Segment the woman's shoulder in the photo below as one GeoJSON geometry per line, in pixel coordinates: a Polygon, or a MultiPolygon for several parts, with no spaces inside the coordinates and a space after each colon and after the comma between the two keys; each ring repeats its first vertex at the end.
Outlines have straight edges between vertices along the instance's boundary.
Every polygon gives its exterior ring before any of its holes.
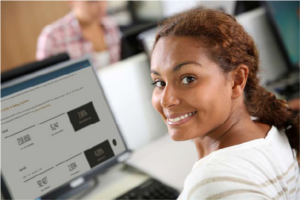
{"type": "Polygon", "coordinates": [[[233,175],[241,177],[247,177],[248,172],[258,173],[258,171],[264,168],[268,168],[269,162],[269,156],[270,158],[268,147],[263,140],[255,141],[256,145],[252,144],[251,146],[245,147],[238,147],[223,149],[212,153],[206,157],[197,161],[193,167],[191,174],[198,174],[197,177],[201,177],[204,179],[209,178],[216,175],[220,176],[229,175],[233,175]]]}
{"type": "Polygon", "coordinates": [[[107,36],[111,38],[113,38],[114,41],[118,41],[118,43],[121,37],[121,33],[118,25],[116,21],[112,16],[107,15],[101,19],[101,23],[103,26],[108,35],[107,36]]]}
{"type": "MultiPolygon", "coordinates": [[[[228,156],[226,162],[221,159],[217,159],[217,155],[215,158],[212,158],[200,164],[194,166],[193,170],[188,176],[185,181],[184,185],[184,189],[181,195],[181,199],[216,199],[231,198],[238,199],[241,197],[244,199],[248,196],[248,199],[259,198],[264,198],[268,197],[264,195],[263,188],[257,187],[260,181],[262,183],[266,181],[264,177],[260,173],[248,166],[243,158],[235,158],[228,156]],[[243,194],[243,196],[239,196],[239,195],[243,194]],[[237,196],[234,195],[240,194],[237,196]]],[[[260,164],[250,161],[251,165],[258,165],[260,164]]]]}
{"type": "Polygon", "coordinates": [[[109,15],[107,15],[101,18],[101,22],[105,27],[110,28],[117,28],[118,26],[118,25],[114,17],[109,15]]]}
{"type": "Polygon", "coordinates": [[[280,130],[273,126],[268,133],[267,138],[258,139],[247,142],[237,145],[218,150],[201,159],[194,164],[193,170],[201,170],[199,171],[215,169],[219,170],[223,172],[227,170],[248,171],[250,170],[255,171],[263,171],[271,169],[277,169],[281,171],[286,171],[295,160],[295,156],[290,146],[284,131],[280,130]]]}
{"type": "Polygon", "coordinates": [[[64,33],[61,31],[68,30],[75,30],[79,28],[79,25],[75,15],[71,12],[69,13],[63,17],[49,24],[43,28],[42,33],[42,34],[52,36],[56,36],[54,35],[59,34],[64,33]]]}
{"type": "Polygon", "coordinates": [[[256,198],[271,198],[272,194],[276,194],[278,193],[277,189],[286,189],[286,184],[291,177],[295,176],[297,169],[297,161],[295,160],[290,163],[283,163],[284,160],[280,160],[269,141],[264,139],[260,139],[251,142],[216,151],[196,162],[191,172],[186,179],[184,185],[184,190],[182,193],[182,199],[202,199],[235,198],[247,198],[251,199],[256,198]],[[276,179],[279,177],[283,177],[280,181],[276,179]]]}

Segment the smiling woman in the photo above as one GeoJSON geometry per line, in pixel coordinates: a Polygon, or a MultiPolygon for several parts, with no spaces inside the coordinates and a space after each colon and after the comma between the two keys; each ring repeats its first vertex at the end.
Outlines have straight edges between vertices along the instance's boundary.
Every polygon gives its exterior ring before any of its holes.
{"type": "Polygon", "coordinates": [[[259,59],[257,50],[252,39],[233,17],[222,12],[203,8],[198,8],[177,15],[168,19],[161,23],[152,52],[151,65],[151,75],[155,88],[153,92],[152,103],[156,110],[160,113],[168,128],[169,133],[173,140],[180,141],[193,139],[200,159],[195,164],[191,173],[186,179],[184,187],[179,199],[209,199],[228,198],[233,199],[247,198],[251,199],[255,198],[296,199],[300,197],[299,178],[299,167],[297,161],[297,153],[295,149],[299,150],[299,116],[295,116],[284,100],[277,100],[275,96],[260,86],[257,76],[259,59]],[[254,122],[249,116],[257,117],[254,122]]]}

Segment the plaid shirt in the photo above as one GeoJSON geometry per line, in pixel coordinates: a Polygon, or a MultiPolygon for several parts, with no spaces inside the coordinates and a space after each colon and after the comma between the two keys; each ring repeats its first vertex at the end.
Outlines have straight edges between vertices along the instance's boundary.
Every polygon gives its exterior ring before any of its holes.
{"type": "MultiPolygon", "coordinates": [[[[36,56],[37,60],[41,60],[59,53],[66,52],[68,53],[71,59],[77,58],[88,54],[92,55],[93,51],[93,47],[91,42],[85,39],[82,35],[81,28],[77,19],[71,11],[69,14],[44,28],[38,39],[36,56]]],[[[100,23],[104,29],[105,40],[110,56],[110,63],[117,62],[120,58],[120,41],[121,35],[118,28],[116,24],[110,17],[107,16],[102,19],[100,23]]],[[[97,59],[93,59],[94,61],[97,59]]]]}

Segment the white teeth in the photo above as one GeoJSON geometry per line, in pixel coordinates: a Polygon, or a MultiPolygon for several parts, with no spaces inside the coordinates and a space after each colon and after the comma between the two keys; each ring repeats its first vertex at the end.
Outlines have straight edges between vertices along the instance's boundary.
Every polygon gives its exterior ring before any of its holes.
{"type": "Polygon", "coordinates": [[[182,116],[175,118],[171,119],[170,117],[169,120],[171,122],[177,122],[191,116],[197,112],[195,111],[193,112],[191,112],[182,116]]]}

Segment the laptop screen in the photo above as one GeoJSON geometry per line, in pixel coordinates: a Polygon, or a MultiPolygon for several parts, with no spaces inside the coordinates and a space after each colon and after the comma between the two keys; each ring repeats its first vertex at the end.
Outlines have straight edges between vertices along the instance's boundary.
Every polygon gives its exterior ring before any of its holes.
{"type": "Polygon", "coordinates": [[[41,71],[10,83],[1,89],[1,139],[2,178],[10,194],[13,199],[34,199],[42,196],[67,183],[99,167],[127,150],[126,146],[107,103],[93,68],[88,59],[82,59],[77,61],[73,61],[41,71]]]}

